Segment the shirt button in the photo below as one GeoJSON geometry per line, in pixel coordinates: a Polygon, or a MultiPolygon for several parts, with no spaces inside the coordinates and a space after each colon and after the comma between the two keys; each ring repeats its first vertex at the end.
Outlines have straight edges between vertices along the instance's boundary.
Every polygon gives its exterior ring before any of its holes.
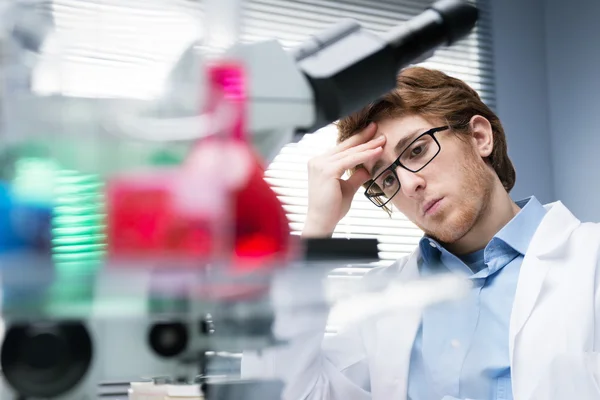
{"type": "Polygon", "coordinates": [[[437,245],[432,241],[429,242],[429,243],[431,247],[437,248],[437,245]]]}
{"type": "Polygon", "coordinates": [[[450,343],[453,348],[459,348],[460,346],[460,341],[456,339],[452,339],[450,343]]]}

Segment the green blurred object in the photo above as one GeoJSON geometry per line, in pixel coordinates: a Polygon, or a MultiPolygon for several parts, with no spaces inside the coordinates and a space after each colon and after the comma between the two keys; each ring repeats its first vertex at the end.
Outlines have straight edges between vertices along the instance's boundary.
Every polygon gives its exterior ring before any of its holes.
{"type": "Polygon", "coordinates": [[[2,170],[10,180],[12,197],[19,204],[31,204],[48,209],[51,213],[49,231],[39,237],[46,237],[47,246],[42,245],[38,248],[27,248],[16,254],[9,260],[19,269],[36,274],[36,279],[42,276],[53,277],[28,296],[19,298],[18,304],[12,304],[27,313],[48,313],[53,316],[61,315],[67,317],[87,315],[93,303],[95,276],[103,264],[106,239],[105,233],[104,185],[100,177],[94,174],[85,174],[62,168],[56,160],[41,156],[40,147],[34,146],[37,151],[26,151],[21,156],[15,151],[3,160],[2,170]]]}
{"type": "Polygon", "coordinates": [[[90,272],[97,270],[103,262],[105,251],[105,217],[104,184],[97,175],[85,174],[68,170],[60,170],[56,176],[55,197],[52,225],[52,239],[53,257],[56,269],[61,274],[75,271],[90,272]]]}
{"type": "Polygon", "coordinates": [[[55,177],[54,203],[52,225],[52,255],[55,272],[55,278],[50,295],[51,301],[47,304],[48,310],[53,315],[69,316],[86,314],[91,310],[94,296],[95,274],[103,265],[106,239],[105,235],[104,184],[97,175],[80,173],[76,171],[60,169],[55,177]]]}

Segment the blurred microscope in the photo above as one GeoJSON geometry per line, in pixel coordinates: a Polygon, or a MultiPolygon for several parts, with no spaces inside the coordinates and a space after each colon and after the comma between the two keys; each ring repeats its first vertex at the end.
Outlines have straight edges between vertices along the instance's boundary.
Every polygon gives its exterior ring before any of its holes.
{"type": "MultiPolygon", "coordinates": [[[[84,81],[69,67],[73,61],[70,46],[78,46],[77,38],[55,20],[62,7],[57,2],[12,0],[0,11],[4,51],[3,124],[0,157],[0,267],[2,317],[5,325],[0,357],[3,382],[2,399],[72,399],[117,398],[117,382],[136,382],[138,391],[164,389],[163,398],[191,398],[190,391],[207,399],[278,399],[283,384],[275,381],[246,381],[211,374],[210,355],[279,345],[271,330],[274,317],[269,295],[274,275],[293,268],[307,271],[317,286],[330,262],[306,261],[317,252],[324,257],[340,243],[304,243],[291,235],[285,213],[277,197],[263,179],[263,165],[297,134],[313,131],[372,102],[394,87],[396,74],[401,68],[426,57],[438,46],[451,44],[468,34],[477,20],[477,9],[466,2],[443,0],[381,37],[364,30],[355,21],[343,21],[290,52],[274,41],[254,44],[233,43],[217,56],[207,56],[195,39],[181,47],[160,95],[134,97],[105,95],[102,88],[115,82],[94,82],[95,92],[77,92],[84,81]],[[47,64],[42,75],[38,66],[43,62],[47,64]]],[[[131,2],[154,21],[153,30],[163,21],[196,17],[179,1],[131,2]]],[[[345,248],[347,258],[362,261],[377,252],[369,241],[345,248]]],[[[319,300],[308,306],[329,307],[331,302],[319,300]]]]}

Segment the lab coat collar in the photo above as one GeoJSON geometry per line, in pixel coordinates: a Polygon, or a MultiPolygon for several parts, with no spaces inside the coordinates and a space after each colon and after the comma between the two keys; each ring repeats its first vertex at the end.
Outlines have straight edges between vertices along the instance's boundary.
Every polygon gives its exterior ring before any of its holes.
{"type": "Polygon", "coordinates": [[[572,233],[581,223],[560,201],[545,205],[544,207],[548,211],[540,224],[533,237],[528,250],[527,254],[533,254],[538,258],[543,259],[560,257],[564,253],[567,240],[572,233]],[[539,232],[543,234],[536,234],[539,232]]]}

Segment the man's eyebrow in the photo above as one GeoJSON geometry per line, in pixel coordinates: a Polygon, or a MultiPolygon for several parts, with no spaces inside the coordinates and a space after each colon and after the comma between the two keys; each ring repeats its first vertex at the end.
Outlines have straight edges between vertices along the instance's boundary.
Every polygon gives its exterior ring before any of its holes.
{"type": "Polygon", "coordinates": [[[375,162],[371,171],[372,171],[370,175],[371,175],[371,179],[373,179],[377,176],[379,168],[380,170],[384,164],[384,161],[380,159],[379,160],[375,162]]]}
{"type": "Polygon", "coordinates": [[[396,154],[400,155],[400,154],[416,137],[419,134],[427,131],[427,128],[420,128],[411,132],[407,135],[400,139],[397,143],[394,148],[396,154]]]}
{"type": "MultiPolygon", "coordinates": [[[[422,132],[427,131],[427,128],[420,128],[411,132],[407,135],[400,139],[394,147],[395,153],[400,155],[400,152],[404,150],[407,145],[414,140],[416,135],[422,132]]],[[[372,179],[378,175],[380,171],[379,171],[384,165],[384,160],[380,159],[375,162],[371,171],[371,177],[372,179]]]]}

